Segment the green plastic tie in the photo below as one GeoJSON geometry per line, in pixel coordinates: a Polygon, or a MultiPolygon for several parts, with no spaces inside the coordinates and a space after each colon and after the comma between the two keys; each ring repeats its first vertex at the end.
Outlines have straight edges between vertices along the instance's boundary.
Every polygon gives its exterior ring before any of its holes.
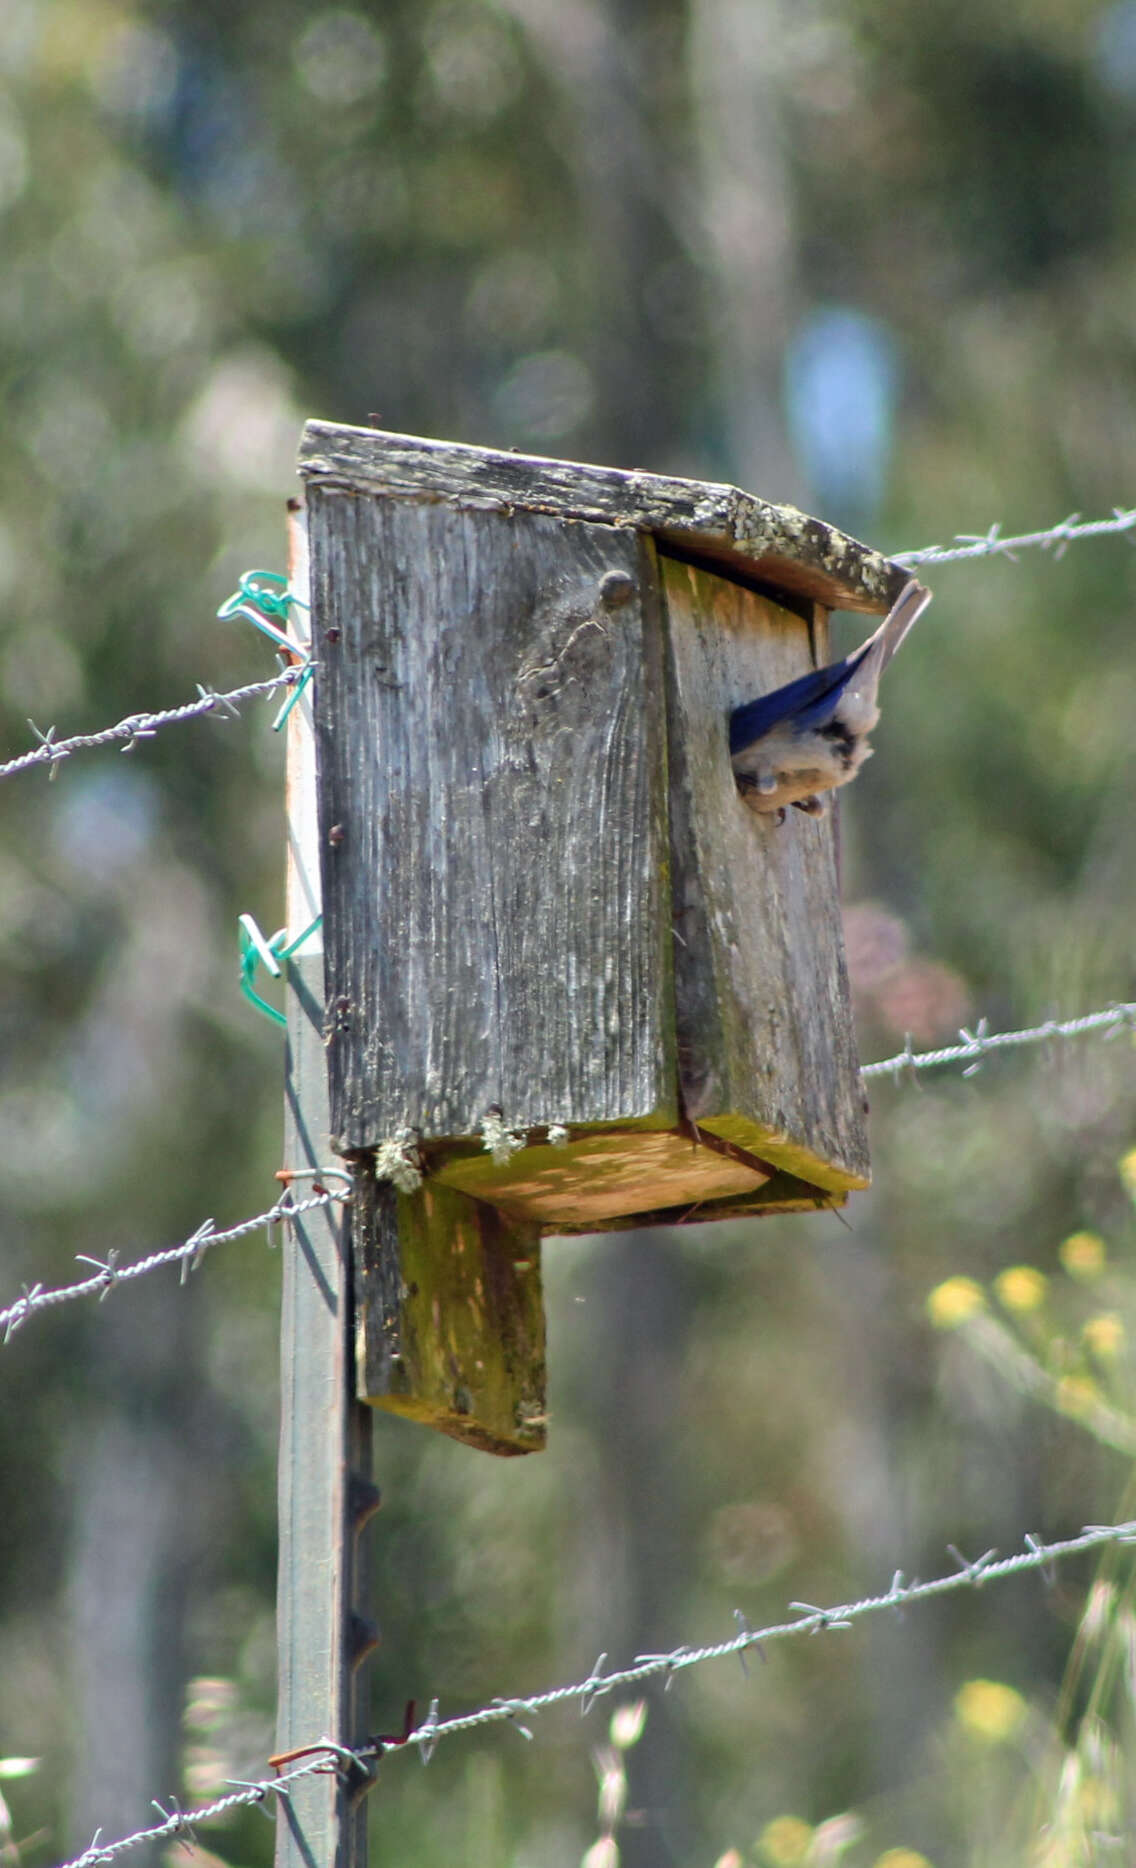
{"type": "Polygon", "coordinates": [[[295,656],[303,653],[280,624],[287,626],[291,605],[309,609],[307,601],[290,590],[287,578],[278,573],[251,569],[240,576],[238,590],[219,608],[217,615],[220,620],[229,620],[240,615],[251,622],[277,646],[295,656]]]}
{"type": "Polygon", "coordinates": [[[307,650],[288,633],[289,612],[293,604],[307,610],[309,603],[290,589],[288,581],[282,574],[263,570],[249,570],[240,576],[238,590],[219,608],[217,615],[220,620],[230,620],[239,615],[249,621],[282,652],[291,658],[297,677],[288,696],[273,722],[273,732],[282,729],[313,674],[314,664],[309,646],[307,650]]]}
{"type": "Polygon", "coordinates": [[[253,984],[257,968],[262,965],[273,978],[281,978],[283,970],[280,962],[285,961],[321,926],[322,916],[318,916],[290,943],[284,944],[286,929],[281,929],[270,938],[266,938],[252,915],[243,913],[238,919],[240,950],[240,988],[245,997],[264,1015],[281,1027],[287,1027],[287,1017],[262,997],[253,984]]]}
{"type": "Polygon", "coordinates": [[[298,677],[272,724],[272,731],[280,731],[286,722],[291,712],[296,705],[313,674],[315,665],[310,654],[303,659],[298,677]]]}

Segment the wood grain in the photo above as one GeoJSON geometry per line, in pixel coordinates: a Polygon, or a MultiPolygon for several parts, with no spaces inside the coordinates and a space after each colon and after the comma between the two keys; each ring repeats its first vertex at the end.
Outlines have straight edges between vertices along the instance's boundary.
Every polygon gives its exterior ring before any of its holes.
{"type": "Polygon", "coordinates": [[[754,1192],[765,1185],[771,1176],[753,1162],[703,1146],[689,1133],[608,1132],[590,1135],[561,1146],[536,1143],[518,1152],[506,1166],[497,1166],[486,1153],[448,1157],[437,1169],[438,1180],[492,1202],[506,1215],[538,1221],[547,1231],[602,1229],[610,1220],[641,1213],[664,1198],[668,1206],[689,1206],[754,1192]]]}
{"type": "Polygon", "coordinates": [[[792,507],[772,503],[730,486],[554,460],[311,420],[304,429],[298,467],[309,487],[324,485],[456,504],[465,509],[539,512],[571,520],[587,520],[643,533],[719,562],[726,573],[752,577],[834,608],[880,613],[889,610],[911,573],[835,528],[792,507]]]}
{"type": "Polygon", "coordinates": [[[864,1101],[852,1022],[834,858],[833,818],[813,819],[791,809],[782,825],[749,812],[737,794],[728,756],[727,715],[741,701],[777,687],[826,658],[824,612],[810,625],[737,584],[664,557],[661,563],[667,617],[671,834],[674,896],[677,1042],[683,1106],[691,1121],[823,1189],[838,1190],[868,1185],[869,1173],[864,1101]]]}
{"type": "Polygon", "coordinates": [[[484,1114],[497,1107],[509,1125],[635,1123],[664,1128],[677,1120],[671,982],[661,644],[650,544],[630,530],[311,486],[308,495],[328,1007],[328,1053],[335,1146],[346,1152],[374,1147],[404,1124],[427,1139],[477,1135],[484,1114]]]}
{"type": "MultiPolygon", "coordinates": [[[[327,1049],[336,1147],[360,1154],[407,1126],[425,1142],[434,1191],[496,1209],[502,1223],[562,1231],[836,1202],[869,1179],[864,1110],[845,973],[831,820],[760,821],[739,801],[725,741],[730,708],[815,666],[827,653],[825,591],[848,606],[885,608],[900,569],[817,523],[727,489],[313,424],[303,444],[311,551],[321,858],[327,953],[327,1049]],[[491,1110],[527,1140],[508,1162],[493,1162],[476,1141],[491,1110]],[[796,592],[775,603],[753,580],[781,552],[796,552],[796,592]],[[551,1123],[572,1131],[567,1148],[545,1143],[551,1123]]],[[[384,1232],[396,1261],[400,1219],[384,1232]]]]}
{"type": "Polygon", "coordinates": [[[357,1299],[356,1346],[360,1397],[488,1452],[507,1456],[542,1450],[546,1440],[545,1389],[545,1333],[542,1300],[539,1226],[511,1221],[495,1209],[432,1181],[409,1196],[376,1181],[369,1164],[359,1163],[353,1212],[357,1299]]]}

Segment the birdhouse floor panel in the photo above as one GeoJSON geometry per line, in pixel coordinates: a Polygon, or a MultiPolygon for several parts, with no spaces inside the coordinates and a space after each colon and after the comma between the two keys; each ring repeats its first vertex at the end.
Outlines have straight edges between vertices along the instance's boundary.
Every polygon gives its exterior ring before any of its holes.
{"type": "Polygon", "coordinates": [[[770,1173],[739,1158],[735,1150],[719,1152],[684,1133],[594,1133],[564,1146],[539,1146],[522,1149],[507,1164],[497,1165],[486,1153],[446,1160],[433,1177],[495,1207],[510,1217],[536,1221],[544,1227],[603,1225],[606,1221],[659,1206],[711,1200],[755,1192],[771,1178],[770,1173]]]}

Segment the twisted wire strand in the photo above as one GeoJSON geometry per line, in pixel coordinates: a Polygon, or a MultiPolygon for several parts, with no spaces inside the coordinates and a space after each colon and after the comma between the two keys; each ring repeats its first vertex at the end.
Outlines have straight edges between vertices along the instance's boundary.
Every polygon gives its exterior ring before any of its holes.
{"type": "Polygon", "coordinates": [[[185,1270],[193,1269],[206,1251],[343,1197],[326,1191],[296,1201],[285,1195],[268,1210],[217,1233],[208,1219],[188,1239],[175,1246],[154,1252],[135,1262],[119,1265],[116,1252],[110,1252],[106,1261],[85,1260],[96,1267],[94,1275],[68,1286],[46,1289],[39,1284],[25,1289],[19,1298],[0,1311],[0,1326],[5,1344],[32,1314],[85,1296],[104,1296],[117,1284],[136,1279],[162,1267],[180,1262],[185,1270]]]}
{"type": "Polygon", "coordinates": [[[1101,1010],[1064,1021],[1051,1020],[1037,1027],[1002,1033],[990,1033],[985,1019],[981,1019],[973,1032],[963,1028],[957,1044],[923,1052],[914,1052],[909,1038],[905,1050],[892,1057],[862,1066],[862,1078],[870,1079],[890,1074],[898,1080],[905,1071],[917,1071],[965,1061],[971,1065],[963,1074],[969,1076],[976,1073],[989,1053],[999,1050],[1040,1044],[1055,1040],[1099,1032],[1110,1038],[1125,1029],[1136,1033],[1136,1002],[1114,1004],[1101,1010]]]}
{"type": "MultiPolygon", "coordinates": [[[[94,1275],[70,1285],[48,1290],[34,1284],[0,1312],[0,1341],[5,1343],[34,1313],[85,1296],[103,1297],[117,1283],[137,1278],[171,1263],[182,1261],[183,1270],[195,1264],[207,1249],[242,1237],[290,1216],[345,1196],[324,1192],[298,1202],[286,1196],[269,1209],[218,1234],[209,1219],[187,1240],[128,1265],[119,1265],[113,1251],[105,1263],[91,1259],[94,1275]]],[[[868,1080],[890,1075],[899,1083],[904,1074],[965,1062],[964,1076],[974,1076],[991,1053],[1094,1033],[1110,1039],[1125,1030],[1136,1034],[1136,1002],[1125,1001],[1066,1021],[1051,1020],[1039,1026],[1011,1032],[990,1033],[983,1018],[973,1031],[962,1029],[959,1043],[918,1053],[910,1044],[894,1056],[862,1066],[861,1077],[868,1080]]]]}
{"type": "Polygon", "coordinates": [[[1082,539],[1110,534],[1124,534],[1136,527],[1136,509],[1115,508],[1112,518],[1081,522],[1079,514],[1073,514],[1049,529],[1002,538],[1000,524],[994,525],[983,535],[956,535],[955,543],[946,547],[934,546],[893,554],[894,561],[908,567],[934,565],[999,555],[1013,558],[1018,550],[1029,548],[1054,549],[1055,558],[1062,557],[1069,544],[1082,539]]]}
{"type": "Polygon", "coordinates": [[[0,780],[40,765],[49,765],[53,777],[61,763],[77,751],[123,742],[123,750],[128,751],[141,739],[153,737],[158,730],[221,710],[235,713],[240,703],[294,685],[303,671],[298,666],[284,670],[270,678],[223,693],[199,687],[199,699],[166,709],[129,715],[114,725],[91,733],[75,735],[63,740],[56,740],[54,726],[42,732],[28,721],[39,742],[34,748],[0,765],[0,780]]]}
{"type": "Polygon", "coordinates": [[[952,1548],[957,1570],[930,1581],[906,1583],[899,1570],[885,1593],[826,1608],[794,1601],[795,1619],[753,1629],[743,1624],[740,1633],[726,1641],[699,1647],[681,1646],[668,1653],[637,1656],[630,1666],[605,1673],[606,1655],[600,1655],[587,1679],[532,1695],[499,1698],[471,1713],[440,1721],[437,1699],[431,1701],[429,1715],[417,1729],[401,1739],[374,1739],[352,1750],[321,1738],[287,1756],[297,1758],[309,1750],[313,1755],[280,1776],[240,1784],[228,1795],[186,1812],[154,1803],[163,1820],[157,1825],[104,1844],[98,1831],[87,1849],[63,1868],[94,1868],[142,1844],[172,1837],[191,1838],[193,1825],[220,1817],[234,1808],[264,1802],[270,1796],[288,1796],[292,1782],[307,1775],[353,1767],[369,1774],[378,1758],[416,1747],[426,1763],[440,1740],[489,1725],[512,1722],[526,1739],[533,1737],[519,1718],[565,1702],[577,1701],[584,1716],[599,1697],[664,1674],[669,1682],[679,1672],[711,1660],[743,1655],[776,1639],[846,1629],[867,1614],[893,1609],[1029,1571],[1047,1572],[1055,1562],[1111,1544],[1136,1543],[1136,1520],[1118,1524],[1087,1526],[1076,1537],[1045,1544],[1029,1533],[1025,1550],[1001,1559],[993,1549],[970,1561],[952,1548]]]}
{"type": "MultiPolygon", "coordinates": [[[[221,694],[199,687],[199,699],[177,707],[131,715],[105,729],[56,741],[54,726],[42,733],[29,721],[40,743],[29,751],[0,764],[0,780],[44,763],[54,772],[60,763],[76,751],[121,741],[127,750],[142,738],[150,737],[161,728],[210,713],[220,707],[235,710],[238,703],[295,683],[304,671],[299,665],[266,680],[221,694]]],[[[995,556],[1014,557],[1017,551],[1028,548],[1053,549],[1059,559],[1072,542],[1110,534],[1125,534],[1136,528],[1136,509],[1115,508],[1111,518],[1083,522],[1076,513],[1048,528],[1003,538],[999,522],[982,535],[958,535],[950,546],[935,545],[893,554],[894,562],[911,568],[995,556]]]]}

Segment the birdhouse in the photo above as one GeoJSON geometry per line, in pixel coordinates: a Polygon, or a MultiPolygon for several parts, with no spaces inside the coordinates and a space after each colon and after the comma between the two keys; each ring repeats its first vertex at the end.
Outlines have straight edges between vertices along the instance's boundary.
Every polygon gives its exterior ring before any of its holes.
{"type": "Polygon", "coordinates": [[[312,422],[302,441],[316,683],[315,724],[326,975],[326,1049],[334,1146],[355,1163],[356,1310],[360,1395],[499,1453],[532,1450],[545,1438],[540,1248],[544,1235],[697,1222],[838,1204],[869,1181],[865,1112],[844,966],[832,816],[756,815],[738,793],[727,742],[730,710],[827,661],[831,609],[884,614],[906,583],[906,571],[822,522],[735,489],[312,422]]]}

